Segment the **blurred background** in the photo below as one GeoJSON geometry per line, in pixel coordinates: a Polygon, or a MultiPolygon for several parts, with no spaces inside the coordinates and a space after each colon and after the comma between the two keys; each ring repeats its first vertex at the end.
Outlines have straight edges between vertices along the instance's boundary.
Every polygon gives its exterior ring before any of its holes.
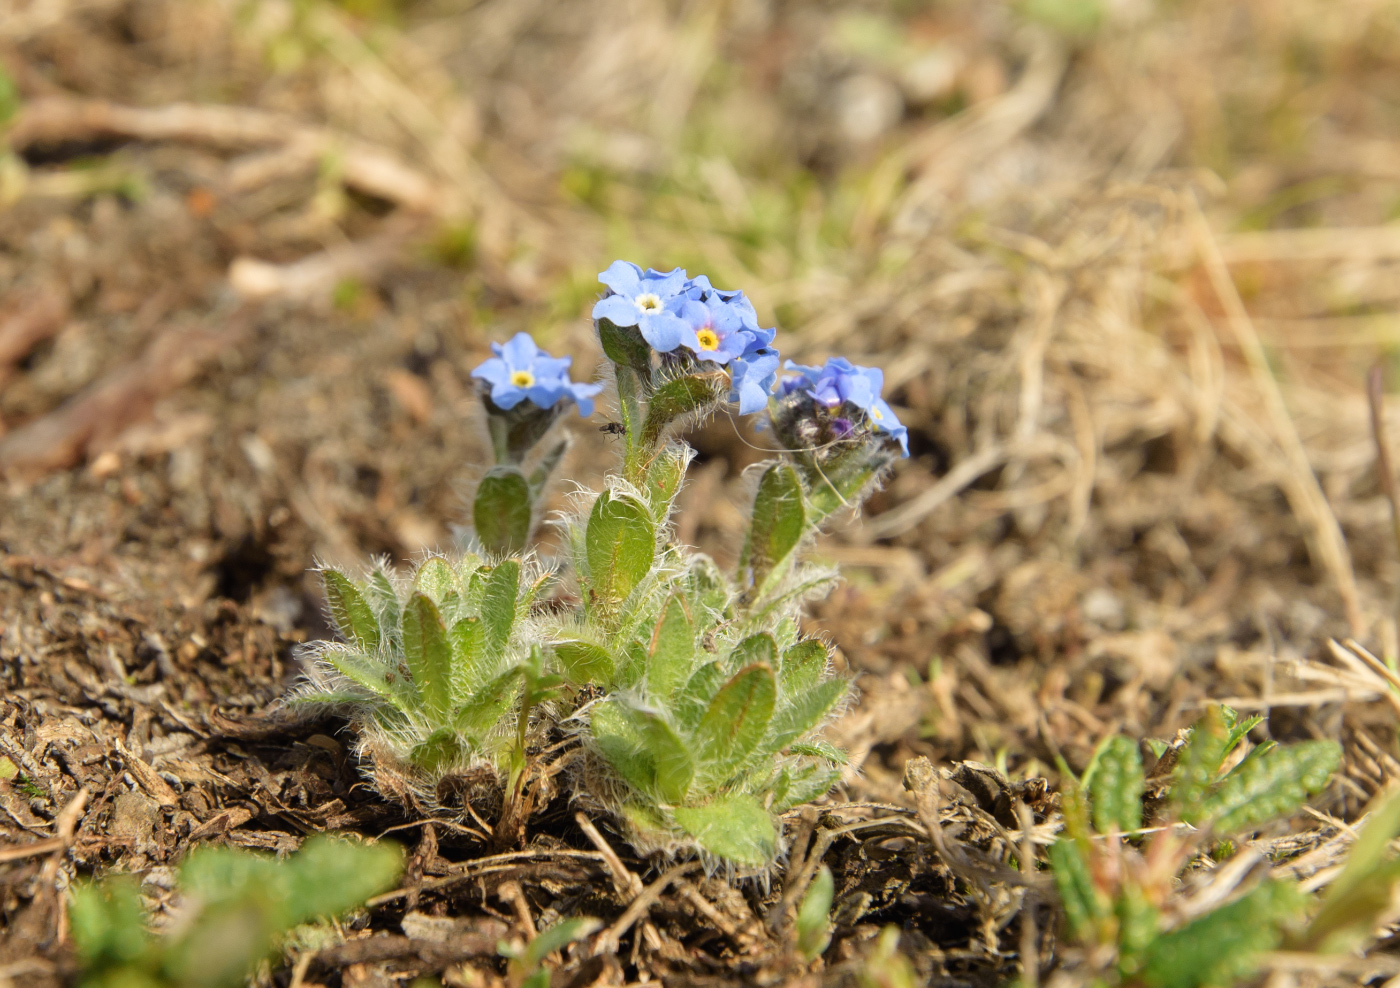
{"type": "MultiPolygon", "coordinates": [[[[525,329],[590,379],[599,359],[587,316],[602,268],[620,257],[746,290],[786,356],[816,362],[835,352],[881,368],[913,451],[859,520],[836,523],[817,551],[844,566],[848,584],[815,610],[865,697],[837,729],[852,750],[852,792],[891,784],[909,754],[977,758],[1022,776],[1046,771],[1058,751],[1078,766],[1107,732],[1165,735],[1193,721],[1203,697],[1268,707],[1274,736],[1348,735],[1393,748],[1393,718],[1372,701],[1387,690],[1319,665],[1329,635],[1352,635],[1394,660],[1400,570],[1365,397],[1369,368],[1391,381],[1400,329],[1400,5],[1390,0],[234,0],[0,0],[0,560],[38,568],[202,643],[223,620],[253,629],[220,653],[223,699],[265,704],[293,672],[292,643],[324,633],[311,562],[409,556],[450,540],[484,452],[469,373],[495,342],[525,329]]],[[[762,434],[722,416],[690,436],[700,452],[682,503],[679,537],[732,562],[746,495],[744,468],[764,458],[762,434]]],[[[605,411],[575,429],[569,476],[593,485],[610,455],[605,411]]],[[[1349,744],[1352,809],[1382,785],[1390,769],[1349,744]]],[[[25,589],[4,583],[12,616],[25,589]]],[[[200,643],[177,661],[211,661],[200,643]]]]}

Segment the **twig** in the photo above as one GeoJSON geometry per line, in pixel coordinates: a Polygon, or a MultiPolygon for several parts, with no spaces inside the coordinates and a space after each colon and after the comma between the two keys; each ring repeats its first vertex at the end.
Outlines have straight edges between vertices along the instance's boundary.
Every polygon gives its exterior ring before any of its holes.
{"type": "Polygon", "coordinates": [[[1184,199],[1193,221],[1199,254],[1216,295],[1226,313],[1227,323],[1251,371],[1251,375],[1264,400],[1274,427],[1274,438],[1290,467],[1279,480],[1294,511],[1312,531],[1311,543],[1322,566],[1330,572],[1343,604],[1353,636],[1362,634],[1364,623],[1352,564],[1341,528],[1317,479],[1250,316],[1242,300],[1206,218],[1194,194],[1184,199]]]}
{"type": "Polygon", "coordinates": [[[594,947],[593,956],[599,956],[616,953],[622,936],[643,917],[670,885],[685,874],[700,867],[700,861],[689,861],[672,867],[634,898],[631,904],[621,917],[599,936],[594,947]]]}
{"type": "Polygon", "coordinates": [[[537,930],[526,899],[520,885],[513,881],[508,881],[501,884],[497,889],[497,897],[512,907],[516,915],[517,920],[527,941],[534,939],[537,934],[537,930]]]}
{"type": "Polygon", "coordinates": [[[610,872],[615,887],[620,894],[634,898],[641,893],[643,886],[640,878],[627,868],[615,851],[585,814],[577,812],[574,819],[600,853],[610,872]]]}
{"type": "Polygon", "coordinates": [[[59,837],[53,837],[44,839],[24,845],[0,849],[0,863],[7,863],[49,853],[55,850],[60,850],[65,846],[65,842],[59,837]]]}
{"type": "Polygon", "coordinates": [[[1390,505],[1393,537],[1395,541],[1398,555],[1400,552],[1400,493],[1397,489],[1395,475],[1390,455],[1384,418],[1384,387],[1383,370],[1380,363],[1375,363],[1369,372],[1367,382],[1367,392],[1372,431],[1377,453],[1376,467],[1382,489],[1390,505]]]}
{"type": "MultiPolygon", "coordinates": [[[[535,850],[508,852],[465,862],[455,874],[425,882],[416,887],[421,891],[441,888],[490,873],[517,868],[532,861],[546,861],[551,859],[580,860],[603,862],[604,856],[599,853],[567,849],[557,850],[535,850]]],[[[411,890],[405,887],[373,897],[366,902],[366,906],[372,908],[406,896],[411,890]]]]}
{"type": "Polygon", "coordinates": [[[1027,885],[1021,904],[1021,926],[1020,949],[1022,968],[1022,984],[1027,988],[1037,988],[1039,981],[1039,936],[1036,915],[1037,899],[1034,887],[1036,875],[1035,847],[1033,838],[1034,818],[1032,810],[1018,799],[1016,808],[1023,835],[1020,851],[1021,871],[1027,885]]]}

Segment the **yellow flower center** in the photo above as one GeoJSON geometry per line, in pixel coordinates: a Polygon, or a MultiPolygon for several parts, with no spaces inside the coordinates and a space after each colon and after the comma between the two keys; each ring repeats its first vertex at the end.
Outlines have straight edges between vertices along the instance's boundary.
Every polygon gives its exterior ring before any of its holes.
{"type": "Polygon", "coordinates": [[[697,339],[700,349],[708,351],[713,351],[718,349],[720,341],[718,336],[711,328],[702,329],[697,332],[697,339]]]}
{"type": "Polygon", "coordinates": [[[511,384],[520,388],[527,388],[533,386],[535,382],[535,378],[533,374],[526,370],[516,370],[511,373],[511,384]]]}
{"type": "Polygon", "coordinates": [[[883,419],[882,413],[876,408],[872,408],[870,411],[871,416],[876,420],[879,421],[883,419]]]}
{"type": "Polygon", "coordinates": [[[641,312],[645,313],[652,313],[662,311],[662,302],[658,295],[651,293],[645,293],[636,297],[635,303],[641,312]]]}

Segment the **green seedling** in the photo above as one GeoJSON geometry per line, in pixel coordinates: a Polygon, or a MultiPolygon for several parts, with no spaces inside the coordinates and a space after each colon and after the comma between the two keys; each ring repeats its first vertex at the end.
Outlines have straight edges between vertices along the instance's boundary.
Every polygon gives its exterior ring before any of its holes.
{"type": "Polygon", "coordinates": [[[152,935],[135,879],[122,875],[74,888],[68,909],[73,941],[82,969],[80,988],[234,988],[245,983],[257,964],[272,954],[283,937],[296,926],[321,917],[333,917],[392,887],[402,869],[402,855],[395,844],[362,845],[326,837],[312,837],[298,852],[283,860],[247,851],[223,847],[195,849],[180,868],[179,885],[182,903],[178,917],[163,935],[152,935]]]}
{"type": "Polygon", "coordinates": [[[508,959],[507,981],[511,988],[549,988],[551,971],[544,964],[550,954],[574,942],[588,937],[602,926],[600,921],[585,916],[562,921],[535,936],[527,943],[500,941],[497,953],[508,959]]]}

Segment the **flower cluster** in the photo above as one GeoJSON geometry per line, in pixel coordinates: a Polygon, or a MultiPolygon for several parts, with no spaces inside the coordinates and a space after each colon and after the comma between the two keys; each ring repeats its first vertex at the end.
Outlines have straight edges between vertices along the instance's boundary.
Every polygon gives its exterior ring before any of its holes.
{"type": "Polygon", "coordinates": [[[538,347],[532,337],[522,331],[504,344],[492,343],[491,347],[496,356],[487,360],[472,371],[472,377],[489,385],[489,399],[499,409],[510,410],[526,399],[542,410],[553,408],[560,400],[567,399],[577,403],[580,415],[587,417],[593,414],[593,398],[603,389],[598,385],[573,382],[567,373],[573,361],[571,357],[554,358],[538,347]]]}

